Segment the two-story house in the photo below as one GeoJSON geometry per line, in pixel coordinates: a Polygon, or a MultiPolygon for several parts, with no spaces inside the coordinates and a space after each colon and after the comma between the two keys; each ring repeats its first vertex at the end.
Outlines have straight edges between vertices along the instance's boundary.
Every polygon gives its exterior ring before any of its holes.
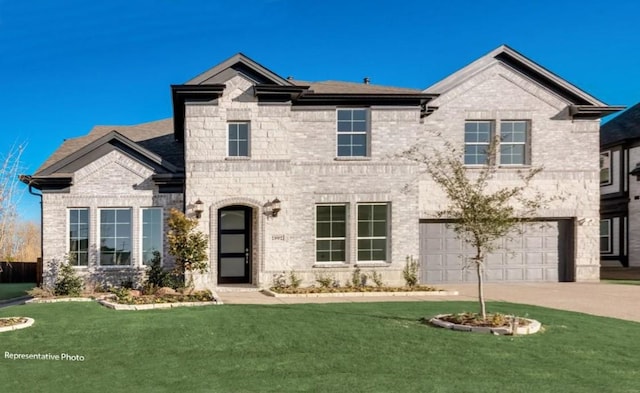
{"type": "Polygon", "coordinates": [[[197,285],[215,288],[221,284],[240,283],[268,287],[277,273],[294,271],[310,285],[318,275],[330,274],[344,282],[354,269],[377,272],[390,284],[403,283],[402,272],[408,255],[420,259],[422,283],[462,282],[476,279],[463,268],[465,247],[436,213],[447,205],[442,192],[415,163],[397,158],[397,154],[417,144],[436,145],[435,132],[464,149],[460,159],[472,169],[486,162],[488,141],[497,134],[502,142],[494,158],[501,165],[496,180],[501,184],[517,184],[517,170],[540,166],[546,169],[535,178],[532,187],[559,198],[540,212],[539,223],[525,225],[522,232],[504,240],[509,249],[490,255],[486,272],[488,281],[587,281],[599,278],[599,201],[598,137],[601,117],[621,108],[608,106],[505,45],[500,47],[425,90],[407,89],[337,81],[309,82],[284,78],[240,53],[185,83],[172,86],[173,118],[132,126],[99,126],[83,137],[67,140],[34,174],[21,176],[24,182],[42,193],[43,256],[46,272],[67,256],[87,279],[115,282],[143,272],[154,251],[162,251],[165,265],[172,265],[166,250],[167,210],[174,207],[199,220],[199,228],[209,240],[209,272],[196,278],[197,285]]]}
{"type": "Polygon", "coordinates": [[[600,251],[603,266],[640,266],[640,237],[634,234],[640,233],[640,103],[627,110],[606,123],[601,128],[600,184],[601,192],[600,251]]]}

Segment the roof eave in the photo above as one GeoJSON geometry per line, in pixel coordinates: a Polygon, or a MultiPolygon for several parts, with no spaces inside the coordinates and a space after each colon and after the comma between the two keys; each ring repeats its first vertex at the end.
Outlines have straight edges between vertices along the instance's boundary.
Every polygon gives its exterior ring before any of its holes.
{"type": "Polygon", "coordinates": [[[606,106],[584,105],[569,105],[569,111],[570,115],[575,119],[598,119],[623,110],[627,107],[623,106],[606,106]]]}
{"type": "Polygon", "coordinates": [[[223,84],[212,84],[208,85],[171,85],[173,110],[174,132],[174,136],[177,141],[184,141],[185,101],[189,99],[200,100],[213,100],[219,98],[222,94],[227,85],[223,84]]]}

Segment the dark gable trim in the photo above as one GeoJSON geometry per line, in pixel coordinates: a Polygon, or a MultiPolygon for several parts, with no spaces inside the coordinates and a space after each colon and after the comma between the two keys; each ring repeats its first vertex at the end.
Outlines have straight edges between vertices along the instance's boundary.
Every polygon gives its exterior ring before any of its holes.
{"type": "Polygon", "coordinates": [[[593,120],[601,118],[625,109],[625,106],[603,106],[581,105],[571,105],[569,108],[569,113],[573,119],[578,119],[593,120]]]}
{"type": "Polygon", "coordinates": [[[423,106],[438,95],[421,93],[413,94],[328,94],[322,94],[308,93],[302,95],[292,104],[302,106],[311,105],[328,105],[332,106],[343,105],[360,105],[369,106],[373,105],[390,106],[423,106]]]}
{"type": "Polygon", "coordinates": [[[194,100],[209,101],[214,100],[220,97],[225,89],[226,85],[222,84],[214,84],[210,85],[171,85],[173,106],[174,134],[176,140],[181,142],[185,141],[184,140],[185,100],[194,100]]]}
{"type": "Polygon", "coordinates": [[[254,87],[254,95],[262,102],[287,102],[296,100],[309,89],[309,86],[286,86],[267,84],[256,84],[254,87]]]}
{"type": "Polygon", "coordinates": [[[54,192],[64,192],[68,193],[73,180],[72,176],[41,176],[19,175],[19,180],[25,184],[41,191],[54,192]]]}

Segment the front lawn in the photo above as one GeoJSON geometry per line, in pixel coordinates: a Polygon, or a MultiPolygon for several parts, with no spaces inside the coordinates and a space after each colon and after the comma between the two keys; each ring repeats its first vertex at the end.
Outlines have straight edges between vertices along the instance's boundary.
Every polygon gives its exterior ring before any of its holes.
{"type": "Polygon", "coordinates": [[[4,300],[23,296],[27,295],[26,291],[30,290],[36,286],[35,283],[2,283],[0,286],[0,300],[4,300]]]}
{"type": "Polygon", "coordinates": [[[476,302],[428,302],[364,303],[280,305],[235,305],[143,311],[114,311],[93,303],[31,304],[0,309],[0,316],[28,316],[36,319],[31,328],[0,334],[0,379],[3,391],[56,392],[325,392],[627,392],[638,391],[640,372],[640,324],[631,322],[536,307],[503,303],[489,303],[489,311],[512,312],[542,321],[546,331],[534,335],[514,337],[464,333],[426,326],[418,322],[420,318],[448,312],[476,311],[476,302]],[[65,360],[8,359],[16,354],[64,355],[65,360]]]}

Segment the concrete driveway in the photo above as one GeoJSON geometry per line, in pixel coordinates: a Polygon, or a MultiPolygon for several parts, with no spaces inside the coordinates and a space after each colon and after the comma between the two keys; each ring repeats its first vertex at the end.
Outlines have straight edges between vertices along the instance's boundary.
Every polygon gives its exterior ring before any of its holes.
{"type": "MultiPolygon", "coordinates": [[[[501,284],[485,284],[485,296],[487,300],[528,304],[563,310],[573,311],[640,322],[640,285],[626,285],[606,283],[539,283],[501,284]]],[[[223,289],[217,293],[225,304],[277,304],[347,302],[413,301],[443,301],[452,300],[477,301],[477,284],[453,284],[438,287],[448,290],[455,290],[460,293],[456,296],[398,296],[372,297],[350,296],[315,298],[311,297],[298,297],[276,298],[267,296],[255,291],[245,290],[223,289]]]]}

